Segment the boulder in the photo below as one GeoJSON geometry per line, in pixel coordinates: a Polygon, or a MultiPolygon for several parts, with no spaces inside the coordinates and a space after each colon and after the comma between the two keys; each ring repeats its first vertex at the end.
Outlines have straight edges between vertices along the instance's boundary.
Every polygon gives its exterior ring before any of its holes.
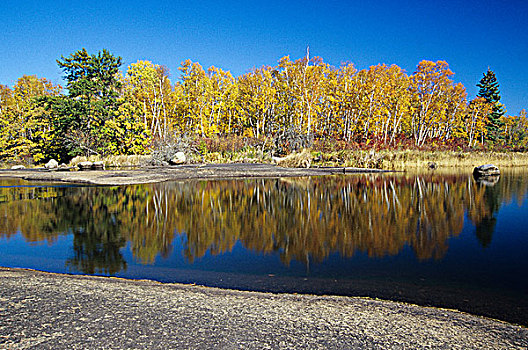
{"type": "Polygon", "coordinates": [[[50,161],[45,164],[45,168],[48,169],[54,169],[58,168],[59,164],[55,159],[51,159],[50,161]]]}
{"type": "Polygon", "coordinates": [[[438,164],[434,162],[429,162],[427,166],[428,166],[429,169],[434,170],[438,168],[438,164]]]}
{"type": "Polygon", "coordinates": [[[473,172],[473,176],[475,177],[490,176],[495,176],[500,175],[500,171],[498,167],[492,164],[485,164],[487,165],[482,165],[474,168],[473,172]]]}
{"type": "Polygon", "coordinates": [[[14,166],[13,167],[12,165],[11,170],[18,170],[25,169],[25,166],[23,165],[16,165],[14,166]]]}
{"type": "Polygon", "coordinates": [[[86,161],[86,157],[81,156],[77,156],[73,158],[72,158],[69,163],[70,164],[75,165],[83,161],[86,161]]]}
{"type": "Polygon", "coordinates": [[[78,168],[82,171],[87,170],[91,170],[93,165],[93,162],[88,161],[84,161],[77,164],[78,168]]]}
{"type": "Polygon", "coordinates": [[[91,169],[94,170],[103,170],[105,169],[105,165],[103,161],[95,161],[97,162],[93,162],[91,169]]]}
{"type": "Polygon", "coordinates": [[[175,165],[183,164],[186,163],[186,157],[184,153],[182,152],[177,152],[170,160],[170,164],[175,165]]]}
{"type": "Polygon", "coordinates": [[[64,163],[63,163],[59,165],[57,171],[69,171],[70,169],[70,167],[64,163]]]}

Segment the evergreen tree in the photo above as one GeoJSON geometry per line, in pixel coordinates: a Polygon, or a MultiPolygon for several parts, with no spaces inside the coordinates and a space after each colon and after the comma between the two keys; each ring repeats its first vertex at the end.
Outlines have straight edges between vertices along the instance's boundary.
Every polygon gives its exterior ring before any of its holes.
{"type": "Polygon", "coordinates": [[[61,57],[62,61],[57,60],[59,67],[63,69],[67,82],[68,94],[70,98],[79,102],[80,112],[82,112],[83,121],[89,125],[95,120],[101,119],[106,120],[113,116],[113,112],[117,111],[118,105],[117,99],[121,83],[118,78],[119,70],[122,61],[121,57],[116,57],[111,54],[107,50],[103,50],[97,54],[89,55],[84,48],[67,58],[61,57]]]}
{"type": "Polygon", "coordinates": [[[499,137],[499,133],[502,126],[501,118],[505,113],[504,107],[500,102],[501,95],[500,97],[499,85],[494,72],[488,68],[488,70],[478,84],[476,86],[480,88],[477,96],[483,98],[492,105],[492,111],[488,117],[488,121],[486,126],[487,130],[487,139],[492,142],[496,142],[499,137]]]}
{"type": "Polygon", "coordinates": [[[119,114],[119,108],[122,103],[118,98],[122,83],[119,78],[119,68],[122,63],[121,57],[114,56],[106,50],[91,55],[83,48],[66,58],[62,56],[57,62],[59,66],[64,72],[67,83],[68,94],[54,108],[60,110],[57,130],[61,136],[70,156],[81,154],[103,154],[108,153],[110,143],[117,141],[111,139],[113,134],[109,130],[109,126],[119,114]]]}

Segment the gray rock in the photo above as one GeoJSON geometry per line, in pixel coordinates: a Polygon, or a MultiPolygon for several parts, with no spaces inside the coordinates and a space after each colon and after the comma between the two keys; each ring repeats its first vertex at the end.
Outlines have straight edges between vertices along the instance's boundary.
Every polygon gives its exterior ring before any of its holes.
{"type": "Polygon", "coordinates": [[[25,169],[25,166],[23,165],[16,165],[14,166],[13,167],[12,165],[11,170],[18,170],[25,169]]]}
{"type": "Polygon", "coordinates": [[[82,171],[87,170],[91,170],[93,165],[93,162],[88,161],[84,161],[77,164],[78,168],[82,171]]]}
{"type": "Polygon", "coordinates": [[[45,164],[45,168],[48,169],[53,169],[58,168],[59,164],[55,159],[51,159],[50,161],[45,164]]]}
{"type": "Polygon", "coordinates": [[[428,164],[428,168],[432,170],[434,170],[438,168],[438,164],[434,162],[429,162],[428,164]]]}
{"type": "Polygon", "coordinates": [[[184,153],[182,152],[178,152],[170,159],[170,163],[174,165],[177,165],[186,163],[186,157],[184,153]]]}
{"type": "Polygon", "coordinates": [[[60,164],[57,170],[58,171],[69,171],[70,169],[70,167],[64,163],[60,164]]]}
{"type": "Polygon", "coordinates": [[[493,176],[500,175],[500,171],[498,167],[492,164],[485,164],[487,165],[482,165],[474,168],[473,173],[474,177],[489,176],[493,176]]]}
{"type": "Polygon", "coordinates": [[[93,162],[91,169],[94,170],[103,170],[105,169],[105,165],[103,161],[95,161],[97,162],[93,162]]]}

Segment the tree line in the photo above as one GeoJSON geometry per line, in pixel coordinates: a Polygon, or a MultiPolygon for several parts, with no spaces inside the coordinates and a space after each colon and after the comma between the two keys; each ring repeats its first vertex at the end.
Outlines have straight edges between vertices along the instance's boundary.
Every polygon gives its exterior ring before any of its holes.
{"type": "Polygon", "coordinates": [[[309,139],[324,142],[342,141],[353,147],[432,147],[436,146],[473,148],[499,145],[523,151],[528,143],[526,113],[523,109],[517,116],[506,116],[495,74],[489,68],[477,85],[480,89],[477,98],[468,101],[466,88],[453,80],[453,73],[445,61],[421,61],[411,75],[396,65],[379,64],[359,71],[351,62],[334,68],[318,57],[304,57],[293,61],[287,56],[280,59],[277,65],[256,68],[238,77],[214,66],[205,70],[199,63],[186,60],[179,66],[180,78],[172,83],[167,67],[147,61],[139,61],[129,65],[124,75],[120,71],[122,59],[105,50],[92,55],[83,49],[56,61],[65,74],[66,90],[44,78],[23,75],[12,88],[0,84],[0,160],[24,160],[36,162],[54,158],[65,161],[77,155],[149,154],[156,143],[184,135],[199,138],[239,136],[258,139],[274,137],[292,131],[309,139]]]}

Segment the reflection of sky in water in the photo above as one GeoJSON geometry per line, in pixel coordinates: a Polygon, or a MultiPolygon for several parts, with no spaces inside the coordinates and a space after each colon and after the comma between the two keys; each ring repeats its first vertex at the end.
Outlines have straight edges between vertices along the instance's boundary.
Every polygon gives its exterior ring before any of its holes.
{"type": "MultiPolygon", "coordinates": [[[[515,199],[507,203],[500,199],[500,210],[495,214],[496,224],[489,246],[484,247],[475,234],[476,229],[465,213],[463,228],[459,235],[447,237],[447,250],[440,259],[418,259],[412,247],[406,243],[395,256],[388,254],[382,257],[369,257],[366,252],[356,251],[351,258],[343,258],[338,252],[332,252],[321,262],[315,262],[308,254],[304,261],[293,259],[287,265],[281,261],[280,251],[264,253],[246,249],[240,241],[236,242],[230,251],[214,255],[207,250],[203,256],[196,257],[191,264],[183,253],[187,238],[185,234],[174,235],[171,252],[165,259],[157,255],[153,264],[144,264],[133,256],[131,243],[127,242],[120,251],[127,265],[126,270],[118,272],[117,276],[136,278],[149,278],[170,282],[198,283],[219,286],[251,289],[252,279],[284,277],[283,287],[274,286],[269,288],[275,290],[283,288],[287,291],[295,291],[295,285],[288,287],[288,278],[296,278],[302,281],[325,280],[341,283],[345,281],[382,281],[386,283],[406,283],[421,286],[456,286],[478,290],[489,288],[499,289],[506,294],[526,296],[528,291],[528,197],[524,192],[521,205],[515,199]]],[[[66,266],[66,261],[73,257],[73,235],[59,235],[50,242],[27,242],[20,232],[9,237],[0,238],[0,266],[29,268],[55,272],[81,273],[66,266]]],[[[301,286],[299,291],[318,292],[317,288],[301,286]]],[[[348,293],[340,289],[336,294],[348,293]]],[[[255,288],[266,290],[266,286],[255,288]]]]}
{"type": "Polygon", "coordinates": [[[65,266],[65,262],[72,254],[71,249],[73,238],[71,235],[65,236],[59,236],[51,245],[47,242],[28,242],[23,238],[21,234],[17,234],[8,238],[0,238],[0,266],[17,267],[43,270],[51,272],[68,272],[65,266]]]}

